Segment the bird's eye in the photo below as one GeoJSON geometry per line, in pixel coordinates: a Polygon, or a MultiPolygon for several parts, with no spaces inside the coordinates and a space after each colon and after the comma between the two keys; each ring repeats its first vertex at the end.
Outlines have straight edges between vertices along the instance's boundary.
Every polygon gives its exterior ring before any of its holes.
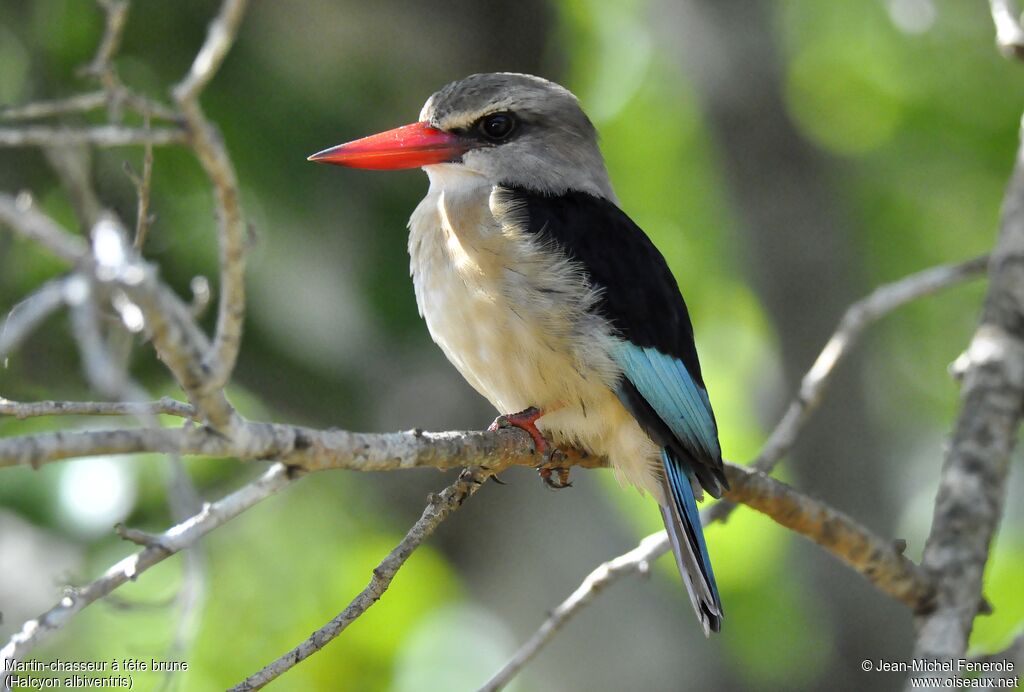
{"type": "Polygon", "coordinates": [[[479,124],[479,130],[484,137],[492,141],[498,142],[507,138],[513,131],[516,125],[516,121],[513,115],[509,113],[497,113],[482,118],[479,124]]]}

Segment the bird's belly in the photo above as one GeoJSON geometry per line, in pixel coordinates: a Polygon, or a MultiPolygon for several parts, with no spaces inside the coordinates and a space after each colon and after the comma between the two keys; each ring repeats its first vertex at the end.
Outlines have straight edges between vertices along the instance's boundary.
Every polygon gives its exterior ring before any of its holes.
{"type": "Polygon", "coordinates": [[[467,381],[502,413],[514,413],[535,405],[544,414],[536,424],[557,445],[573,446],[612,460],[618,478],[660,497],[661,490],[657,480],[658,448],[620,402],[599,370],[590,370],[570,343],[544,329],[540,320],[531,320],[529,315],[505,304],[499,291],[477,286],[470,291],[460,277],[428,277],[417,276],[419,306],[434,340],[467,381]]]}
{"type": "Polygon", "coordinates": [[[561,399],[585,387],[585,378],[576,372],[571,345],[557,342],[551,335],[545,334],[543,325],[534,322],[521,310],[507,304],[498,286],[468,286],[456,275],[447,280],[443,277],[434,277],[424,288],[420,307],[432,337],[467,381],[501,412],[511,413],[533,406],[550,409],[561,399]]]}

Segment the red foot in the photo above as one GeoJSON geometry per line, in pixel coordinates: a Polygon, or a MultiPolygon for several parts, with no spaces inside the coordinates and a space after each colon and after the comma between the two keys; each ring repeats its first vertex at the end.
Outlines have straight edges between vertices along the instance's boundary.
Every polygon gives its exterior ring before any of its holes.
{"type": "Polygon", "coordinates": [[[552,448],[550,444],[536,426],[536,422],[544,413],[535,407],[530,407],[520,412],[498,416],[489,427],[488,431],[495,431],[504,427],[515,427],[525,431],[532,437],[537,453],[546,454],[552,448]]]}
{"type": "Polygon", "coordinates": [[[542,455],[543,463],[538,469],[539,474],[544,483],[551,489],[562,489],[572,485],[569,479],[569,469],[560,467],[549,467],[550,462],[559,460],[562,456],[562,452],[550,444],[536,426],[536,421],[545,414],[536,407],[531,407],[517,413],[498,416],[489,427],[488,431],[495,431],[504,427],[515,427],[526,431],[532,438],[537,452],[542,455]],[[557,473],[557,480],[552,477],[557,473]]]}

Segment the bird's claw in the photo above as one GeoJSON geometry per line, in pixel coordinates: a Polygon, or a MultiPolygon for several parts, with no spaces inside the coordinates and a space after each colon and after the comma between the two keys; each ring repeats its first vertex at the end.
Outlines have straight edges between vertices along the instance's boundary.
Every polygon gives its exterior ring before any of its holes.
{"type": "MultiPolygon", "coordinates": [[[[542,466],[538,468],[538,472],[542,480],[548,488],[555,490],[560,490],[573,486],[569,478],[570,472],[570,468],[566,467],[550,466],[542,466]]],[[[559,458],[564,458],[564,454],[558,450],[554,450],[558,453],[559,458]]]]}
{"type": "Polygon", "coordinates": [[[567,456],[559,449],[552,446],[544,455],[544,464],[538,467],[538,472],[541,478],[547,487],[558,490],[573,486],[569,479],[570,473],[570,468],[559,466],[558,463],[564,460],[567,456]]]}
{"type": "Polygon", "coordinates": [[[536,427],[536,422],[543,414],[541,410],[536,407],[530,407],[520,412],[498,416],[487,429],[493,432],[503,428],[516,427],[526,431],[534,441],[535,451],[542,455],[542,462],[537,468],[542,479],[549,488],[556,489],[563,489],[572,485],[569,479],[569,468],[558,466],[559,462],[565,459],[565,454],[545,439],[543,435],[536,427]]]}

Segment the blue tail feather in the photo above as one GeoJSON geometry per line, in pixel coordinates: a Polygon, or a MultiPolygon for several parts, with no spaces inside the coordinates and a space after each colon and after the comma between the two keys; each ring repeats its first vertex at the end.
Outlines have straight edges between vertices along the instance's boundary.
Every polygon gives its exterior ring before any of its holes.
{"type": "Polygon", "coordinates": [[[718,589],[705,542],[701,521],[691,483],[693,474],[686,466],[686,462],[677,458],[665,448],[661,454],[664,466],[664,485],[667,507],[662,507],[662,512],[680,571],[695,609],[705,628],[705,632],[719,631],[723,613],[718,589]]]}

